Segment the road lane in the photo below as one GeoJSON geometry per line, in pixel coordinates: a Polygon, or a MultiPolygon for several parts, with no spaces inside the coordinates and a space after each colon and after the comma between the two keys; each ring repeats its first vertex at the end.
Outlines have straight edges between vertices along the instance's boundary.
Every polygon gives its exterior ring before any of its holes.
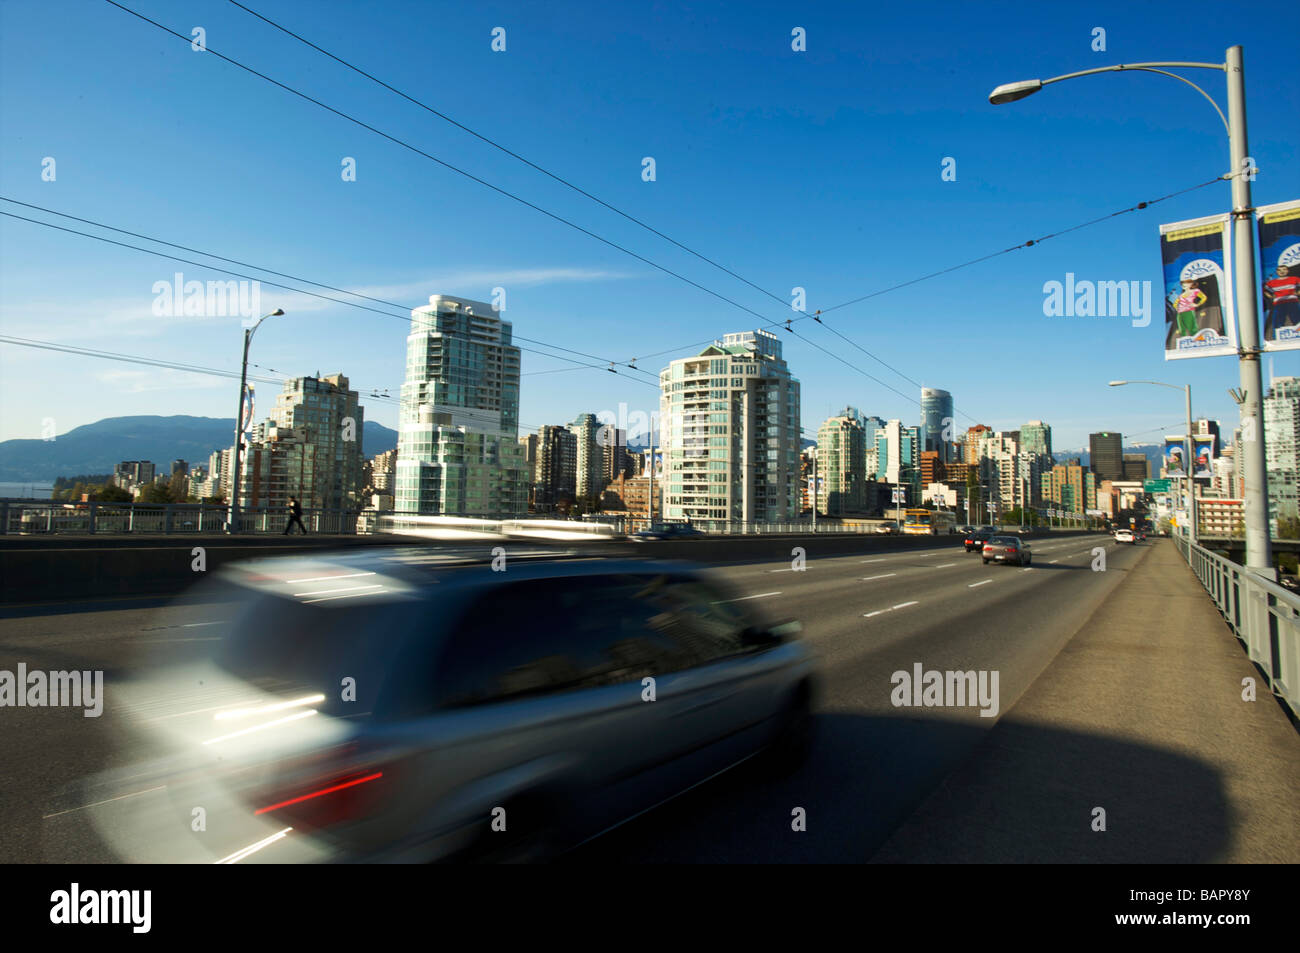
{"type": "MultiPolygon", "coordinates": [[[[825,669],[825,686],[818,710],[826,738],[808,767],[788,780],[756,784],[742,771],[707,786],[580,851],[576,859],[601,857],[619,860],[865,860],[896,824],[969,752],[997,718],[980,718],[977,710],[897,709],[890,702],[892,672],[912,669],[999,670],[999,714],[1011,707],[1144,548],[1121,547],[1100,536],[1041,541],[1029,571],[991,564],[945,540],[924,551],[808,557],[802,571],[782,562],[718,566],[713,570],[733,598],[770,619],[799,618],[825,669]],[[791,802],[815,805],[818,822],[801,840],[784,836],[791,802]],[[1089,570],[1095,545],[1107,549],[1107,572],[1089,570]],[[1042,552],[1050,552],[1060,563],[1042,566],[1042,552]]],[[[124,713],[109,704],[99,720],[50,709],[6,712],[15,769],[0,785],[0,857],[13,860],[106,861],[113,859],[80,809],[98,796],[68,782],[108,768],[126,775],[146,753],[132,747],[124,713]]],[[[44,669],[103,669],[109,686],[129,674],[202,656],[208,629],[230,607],[216,604],[183,607],[127,604],[83,612],[50,613],[0,620],[0,669],[20,660],[44,669]]],[[[279,845],[263,851],[273,861],[279,845]]]]}

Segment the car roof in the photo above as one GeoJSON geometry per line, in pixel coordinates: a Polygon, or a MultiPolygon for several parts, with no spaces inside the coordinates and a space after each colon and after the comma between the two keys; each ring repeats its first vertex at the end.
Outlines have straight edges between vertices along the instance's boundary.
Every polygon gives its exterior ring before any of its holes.
{"type": "Polygon", "coordinates": [[[618,574],[653,574],[698,575],[702,568],[692,563],[619,556],[613,558],[582,550],[537,550],[517,546],[505,551],[509,573],[492,572],[496,547],[399,547],[374,547],[362,552],[354,551],[242,561],[222,568],[217,576],[223,583],[274,597],[314,604],[325,608],[377,602],[430,598],[453,589],[530,580],[618,574]]]}

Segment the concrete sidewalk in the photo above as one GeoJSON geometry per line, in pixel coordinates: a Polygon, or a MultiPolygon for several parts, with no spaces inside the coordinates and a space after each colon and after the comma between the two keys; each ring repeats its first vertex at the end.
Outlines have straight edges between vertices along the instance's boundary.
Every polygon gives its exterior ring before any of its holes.
{"type": "Polygon", "coordinates": [[[1005,862],[1198,863],[1300,863],[1300,737],[1171,541],[1158,540],[1021,698],[990,733],[972,759],[946,779],[870,860],[881,863],[1005,862]],[[1243,701],[1243,679],[1255,679],[1257,701],[1243,701]],[[1105,810],[1105,831],[1094,830],[1097,807],[1105,810]]]}

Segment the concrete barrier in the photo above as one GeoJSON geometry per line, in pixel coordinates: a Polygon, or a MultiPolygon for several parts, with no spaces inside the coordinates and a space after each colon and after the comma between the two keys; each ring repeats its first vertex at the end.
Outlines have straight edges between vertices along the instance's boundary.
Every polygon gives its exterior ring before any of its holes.
{"type": "MultiPolygon", "coordinates": [[[[298,555],[381,546],[445,548],[447,544],[430,543],[397,534],[348,537],[178,537],[63,538],[0,537],[0,605],[58,601],[75,601],[121,595],[158,597],[178,594],[204,576],[193,568],[201,548],[207,572],[236,561],[280,555],[298,555]]],[[[499,538],[455,544],[456,551],[480,545],[487,559],[493,546],[569,553],[687,560],[701,564],[791,560],[798,547],[810,563],[825,557],[912,551],[946,544],[960,550],[960,536],[887,536],[864,534],[807,534],[801,535],[720,536],[668,541],[601,541],[581,542],[499,538]]],[[[1084,531],[1065,531],[1039,536],[1044,538],[1082,535],[1084,531]]]]}

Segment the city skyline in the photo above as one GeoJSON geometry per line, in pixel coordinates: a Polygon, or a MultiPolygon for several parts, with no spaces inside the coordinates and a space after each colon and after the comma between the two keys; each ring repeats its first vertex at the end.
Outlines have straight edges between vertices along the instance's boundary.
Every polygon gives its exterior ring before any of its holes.
{"type": "MultiPolygon", "coordinates": [[[[1158,319],[1141,329],[1120,318],[1046,318],[1041,288],[1070,274],[1093,280],[1159,280],[1158,224],[1227,209],[1226,185],[1214,185],[1025,250],[827,314],[822,328],[804,315],[1214,178],[1223,160],[1207,107],[1179,85],[1124,76],[1125,95],[1096,106],[1107,78],[1063,86],[1010,111],[988,106],[987,90],[1007,80],[1145,57],[1152,22],[1161,22],[1161,45],[1214,60],[1223,46],[1193,26],[1118,5],[1100,7],[1112,48],[1092,51],[1089,31],[1064,12],[1027,10],[1013,23],[944,25],[944,56],[921,52],[902,59],[861,38],[935,28],[914,12],[811,14],[760,10],[740,18],[714,12],[697,32],[612,11],[602,26],[623,39],[562,63],[553,79],[539,79],[532,47],[555,28],[530,12],[511,13],[509,50],[493,54],[485,21],[468,11],[448,11],[440,29],[463,40],[446,53],[467,82],[442,90],[402,63],[403,19],[422,22],[419,8],[377,11],[372,31],[356,31],[292,2],[280,14],[320,41],[455,115],[759,284],[784,302],[803,288],[808,312],[798,313],[546,181],[345,73],[321,74],[319,57],[253,25],[239,10],[212,10],[212,44],[557,213],[773,320],[803,387],[801,426],[807,436],[846,403],[911,426],[920,422],[919,387],[942,387],[955,396],[959,433],[976,421],[1006,431],[1034,418],[1051,422],[1058,448],[1081,448],[1099,427],[1156,441],[1182,418],[1177,400],[1107,390],[1108,378],[1147,377],[1194,385],[1194,413],[1236,424],[1234,360],[1163,363],[1158,319]],[[559,117],[542,105],[598,76],[607,92],[588,115],[559,117]],[[683,78],[661,81],[659,107],[625,108],[645,101],[667,55],[683,78]],[[1173,163],[1131,161],[1160,153],[1170,138],[1191,143],[1173,163]],[[805,60],[788,46],[791,16],[809,30],[805,60]],[[888,155],[864,155],[860,144],[877,135],[902,143],[888,155]],[[717,88],[716,107],[703,108],[690,91],[702,82],[717,88]],[[1015,374],[1016,389],[987,388],[989,373],[1015,374]],[[656,159],[656,180],[642,179],[644,157],[656,159]],[[955,180],[942,179],[944,157],[955,158],[955,180]],[[754,141],[793,144],[755,154],[754,141]],[[694,139],[716,143],[716,155],[691,147],[694,139]],[[708,29],[729,31],[727,44],[710,41],[708,29]],[[806,340],[779,329],[788,316],[806,340]],[[521,96],[537,109],[504,108],[521,96]],[[1088,145],[1065,155],[1060,140],[1088,145]]],[[[63,30],[48,30],[48,9],[7,5],[0,107],[28,145],[4,152],[3,193],[26,202],[411,306],[435,293],[486,301],[503,288],[517,335],[556,346],[521,343],[520,432],[620,406],[651,413],[658,402],[634,373],[554,349],[566,347],[618,361],[678,348],[636,363],[650,375],[700,348],[676,346],[768,325],[739,309],[243,76],[105,5],[63,30]],[[31,95],[35,65],[56,44],[70,66],[31,95]],[[121,129],[101,121],[125,101],[134,109],[121,129]],[[432,219],[409,214],[412,191],[429,202],[432,219]],[[147,176],[139,171],[139,141],[153,144],[147,176]],[[202,180],[205,201],[173,209],[202,180]],[[181,115],[181,136],[149,135],[181,115]],[[57,179],[41,180],[43,158],[57,159],[57,179]],[[150,77],[159,67],[175,80],[162,89],[150,77]],[[344,159],[355,160],[354,182],[339,175],[344,159]]],[[[239,318],[156,313],[159,282],[227,280],[230,275],[3,218],[5,332],[15,337],[237,371],[239,318]]],[[[103,417],[145,413],[163,401],[177,413],[222,416],[234,386],[223,379],[5,344],[0,439],[42,436],[48,419],[58,434],[103,417]],[[61,378],[92,382],[93,406],[75,388],[48,386],[61,378]]],[[[398,429],[398,404],[365,395],[402,386],[398,322],[262,284],[261,303],[288,312],[259,331],[250,372],[296,378],[345,363],[371,419],[398,429]]],[[[1248,64],[1257,205],[1284,199],[1300,168],[1285,117],[1296,103],[1281,40],[1254,26],[1240,29],[1248,64]]],[[[6,211],[82,230],[87,226],[6,203],[6,211]]],[[[1277,377],[1300,373],[1297,355],[1274,356],[1277,377]]]]}

